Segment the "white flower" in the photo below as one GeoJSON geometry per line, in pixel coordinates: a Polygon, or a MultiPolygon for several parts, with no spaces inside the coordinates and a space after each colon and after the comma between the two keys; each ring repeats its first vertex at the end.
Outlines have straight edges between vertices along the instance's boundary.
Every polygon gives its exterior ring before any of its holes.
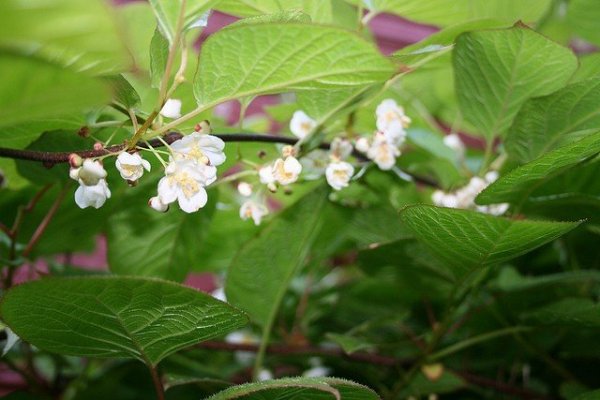
{"type": "Polygon", "coordinates": [[[325,174],[327,182],[333,189],[338,190],[348,186],[351,178],[354,173],[354,167],[350,163],[343,161],[335,161],[330,163],[327,167],[325,174]]]}
{"type": "Polygon", "coordinates": [[[290,122],[290,129],[293,134],[300,139],[302,139],[308,135],[316,126],[316,121],[311,118],[303,111],[299,110],[294,113],[292,118],[290,122]]]}
{"type": "Polygon", "coordinates": [[[176,160],[170,162],[165,171],[165,177],[161,178],[158,184],[158,196],[160,201],[164,204],[169,204],[177,200],[179,205],[182,210],[188,213],[194,212],[205,206],[207,202],[207,193],[204,187],[213,182],[216,178],[216,167],[203,165],[201,166],[190,160],[176,160]]]}
{"type": "Polygon", "coordinates": [[[225,163],[226,157],[223,151],[225,146],[224,142],[216,136],[195,132],[187,135],[171,144],[171,148],[176,159],[190,159],[200,163],[215,166],[225,163]]]}
{"type": "Polygon", "coordinates": [[[237,189],[240,195],[247,197],[251,196],[253,192],[252,185],[246,182],[241,182],[237,185],[237,189]]]}
{"type": "Polygon", "coordinates": [[[443,140],[444,144],[451,149],[457,154],[459,158],[463,158],[466,149],[464,144],[457,133],[453,133],[444,137],[443,140]]]}
{"type": "Polygon", "coordinates": [[[115,163],[116,167],[119,171],[122,178],[129,181],[135,181],[142,177],[144,170],[150,171],[151,167],[149,162],[141,157],[139,153],[135,153],[131,154],[127,152],[123,152],[119,154],[115,163]]]}
{"type": "Polygon", "coordinates": [[[497,171],[490,171],[485,174],[484,178],[487,183],[490,184],[496,181],[499,177],[499,175],[497,171]]]}
{"type": "Polygon", "coordinates": [[[148,205],[155,210],[159,212],[165,212],[169,209],[169,205],[162,202],[158,196],[156,196],[149,199],[148,205]]]}
{"type": "Polygon", "coordinates": [[[394,99],[384,99],[378,106],[376,110],[377,123],[377,129],[387,135],[389,140],[396,142],[404,139],[405,133],[404,129],[407,128],[411,121],[411,119],[405,115],[404,110],[400,105],[399,107],[394,99]]]}
{"type": "Polygon", "coordinates": [[[276,181],[273,173],[273,169],[272,165],[266,165],[259,169],[259,176],[260,182],[266,185],[270,191],[275,192],[277,188],[276,187],[276,181]]]}
{"type": "Polygon", "coordinates": [[[364,137],[360,137],[360,138],[356,140],[355,146],[356,150],[361,151],[359,152],[365,153],[369,150],[370,146],[369,140],[368,139],[364,137]]]}
{"type": "Polygon", "coordinates": [[[304,179],[310,180],[314,180],[318,179],[323,175],[328,164],[328,153],[324,150],[317,149],[312,151],[305,156],[300,159],[300,162],[302,166],[303,175],[304,179]]]}
{"type": "Polygon", "coordinates": [[[276,160],[273,166],[273,176],[278,183],[282,185],[287,185],[295,182],[298,178],[302,170],[302,166],[300,163],[295,157],[289,156],[285,160],[281,159],[276,160]]]}
{"type": "Polygon", "coordinates": [[[262,368],[259,372],[257,378],[258,381],[264,381],[271,380],[274,378],[272,373],[270,370],[262,368]]]}
{"type": "Polygon", "coordinates": [[[347,157],[351,155],[353,149],[352,145],[349,141],[339,138],[335,138],[332,142],[330,146],[330,157],[335,160],[343,160],[347,158],[347,157]]]}
{"type": "MultiPolygon", "coordinates": [[[[255,335],[248,331],[244,330],[230,332],[224,339],[226,343],[236,344],[255,345],[260,343],[260,339],[255,335]]],[[[236,359],[239,363],[243,365],[247,365],[251,364],[255,356],[254,352],[242,351],[237,351],[234,353],[236,359]]]]}
{"type": "Polygon", "coordinates": [[[99,181],[107,177],[107,173],[102,164],[98,161],[90,159],[85,159],[80,167],[75,168],[71,168],[69,173],[71,178],[79,182],[80,185],[93,186],[97,185],[99,181]]]}
{"type": "Polygon", "coordinates": [[[218,288],[214,290],[211,292],[211,296],[216,299],[225,302],[227,302],[225,291],[223,287],[218,287],[218,288]]]}
{"type": "Polygon", "coordinates": [[[182,104],[181,100],[175,99],[168,99],[165,103],[160,112],[163,117],[175,119],[181,117],[181,108],[182,104]]]}
{"type": "Polygon", "coordinates": [[[438,206],[451,208],[470,209],[493,215],[503,215],[508,209],[510,204],[504,203],[482,206],[475,204],[475,199],[487,186],[498,178],[498,173],[495,171],[490,171],[485,175],[485,179],[478,177],[472,177],[467,185],[458,189],[452,193],[448,193],[438,190],[432,193],[432,200],[434,204],[438,206]]]}
{"type": "Polygon", "coordinates": [[[381,170],[389,170],[393,168],[396,162],[396,158],[401,154],[398,148],[387,140],[383,135],[377,134],[372,144],[367,152],[367,157],[375,162],[381,170]]]}
{"type": "Polygon", "coordinates": [[[4,330],[7,336],[6,341],[3,347],[1,356],[5,356],[10,349],[20,340],[19,336],[17,335],[7,326],[4,330]]]}
{"type": "Polygon", "coordinates": [[[100,178],[95,185],[90,185],[80,184],[80,185],[75,192],[75,203],[81,208],[93,207],[97,209],[101,207],[105,203],[106,199],[111,197],[111,193],[105,180],[100,178]]]}
{"type": "Polygon", "coordinates": [[[305,371],[302,375],[304,377],[316,378],[320,377],[324,377],[328,376],[331,372],[331,369],[323,366],[316,366],[314,367],[309,369],[305,371]]]}
{"type": "Polygon", "coordinates": [[[257,202],[253,200],[246,200],[241,206],[239,213],[241,219],[244,220],[251,218],[257,226],[260,225],[261,221],[264,216],[268,214],[268,208],[263,204],[257,202]]]}

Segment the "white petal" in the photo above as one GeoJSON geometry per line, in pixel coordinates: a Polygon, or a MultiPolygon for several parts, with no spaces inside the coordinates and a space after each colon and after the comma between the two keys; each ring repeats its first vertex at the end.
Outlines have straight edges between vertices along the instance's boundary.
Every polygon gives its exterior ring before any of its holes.
{"type": "Polygon", "coordinates": [[[159,212],[166,212],[169,208],[168,204],[163,203],[158,196],[155,196],[150,199],[148,203],[150,207],[159,212]]]}
{"type": "Polygon", "coordinates": [[[316,121],[311,118],[303,111],[299,110],[294,113],[292,118],[290,122],[290,130],[294,135],[300,139],[302,139],[316,127],[316,121]]]}
{"type": "Polygon", "coordinates": [[[161,110],[160,113],[163,117],[175,119],[181,117],[181,110],[182,102],[177,99],[168,99],[161,110]]]}
{"type": "Polygon", "coordinates": [[[158,184],[158,196],[161,202],[165,204],[169,204],[173,202],[177,199],[177,194],[176,185],[174,185],[168,177],[162,177],[158,184]]]}
{"type": "Polygon", "coordinates": [[[186,212],[189,213],[195,212],[206,205],[207,201],[207,192],[203,187],[199,187],[198,192],[189,198],[182,193],[179,193],[178,198],[178,203],[181,209],[186,212]]]}

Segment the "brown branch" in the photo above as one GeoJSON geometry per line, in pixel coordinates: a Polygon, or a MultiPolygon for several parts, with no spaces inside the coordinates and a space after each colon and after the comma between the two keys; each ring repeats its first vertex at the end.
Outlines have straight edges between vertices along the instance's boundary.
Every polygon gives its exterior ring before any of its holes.
{"type": "Polygon", "coordinates": [[[537,400],[551,400],[556,398],[545,395],[522,388],[513,386],[502,382],[463,371],[451,371],[451,373],[471,384],[481,387],[492,389],[497,392],[503,393],[518,397],[522,399],[537,400]]]}
{"type": "MultiPolygon", "coordinates": [[[[0,147],[0,158],[8,158],[42,162],[49,167],[59,163],[67,163],[69,160],[69,155],[73,153],[77,154],[83,158],[94,158],[121,152],[128,147],[128,143],[124,143],[97,150],[88,150],[65,152],[49,152],[4,148],[0,147]]],[[[299,140],[295,138],[279,136],[247,133],[234,133],[230,134],[214,134],[225,142],[253,142],[274,143],[294,145],[299,140]]],[[[428,178],[410,174],[415,182],[428,186],[435,187],[439,187],[436,182],[428,178]]],[[[183,136],[180,133],[174,132],[170,132],[162,138],[169,145],[183,136]]],[[[147,142],[153,147],[160,147],[164,144],[158,139],[154,139],[147,142]]],[[[354,150],[352,154],[358,159],[363,161],[367,160],[363,154],[354,150]]],[[[321,143],[318,147],[327,151],[330,147],[330,143],[321,143]]],[[[149,146],[144,142],[138,142],[138,147],[146,148],[149,146]]]]}
{"type": "MultiPolygon", "coordinates": [[[[401,360],[391,357],[365,352],[345,353],[341,348],[326,348],[309,345],[293,346],[278,344],[273,344],[266,347],[266,352],[271,354],[294,355],[304,355],[309,354],[317,356],[344,358],[348,360],[382,366],[392,367],[393,366],[411,363],[414,360],[401,360]]],[[[198,347],[206,349],[228,351],[238,351],[257,352],[260,346],[256,344],[242,344],[213,341],[208,341],[198,344],[198,347]]]]}

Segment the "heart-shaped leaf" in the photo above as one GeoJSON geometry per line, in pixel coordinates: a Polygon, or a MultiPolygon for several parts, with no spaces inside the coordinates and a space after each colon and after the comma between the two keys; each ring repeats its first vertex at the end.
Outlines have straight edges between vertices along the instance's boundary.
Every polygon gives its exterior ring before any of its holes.
{"type": "Polygon", "coordinates": [[[111,358],[134,358],[154,367],[160,360],[181,349],[211,338],[219,336],[245,325],[247,319],[243,313],[228,305],[191,288],[165,281],[127,277],[95,277],[51,278],[27,283],[14,287],[5,294],[0,305],[0,316],[18,336],[29,343],[47,351],[73,356],[111,358]]]}

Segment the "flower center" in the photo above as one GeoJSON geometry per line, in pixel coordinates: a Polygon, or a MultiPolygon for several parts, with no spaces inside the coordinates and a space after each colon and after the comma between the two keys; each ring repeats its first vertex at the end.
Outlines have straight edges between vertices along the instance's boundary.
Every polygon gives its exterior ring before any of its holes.
{"type": "Polygon", "coordinates": [[[187,172],[181,172],[176,174],[173,178],[186,198],[190,198],[197,194],[199,190],[199,186],[198,182],[189,176],[187,172]]]}

